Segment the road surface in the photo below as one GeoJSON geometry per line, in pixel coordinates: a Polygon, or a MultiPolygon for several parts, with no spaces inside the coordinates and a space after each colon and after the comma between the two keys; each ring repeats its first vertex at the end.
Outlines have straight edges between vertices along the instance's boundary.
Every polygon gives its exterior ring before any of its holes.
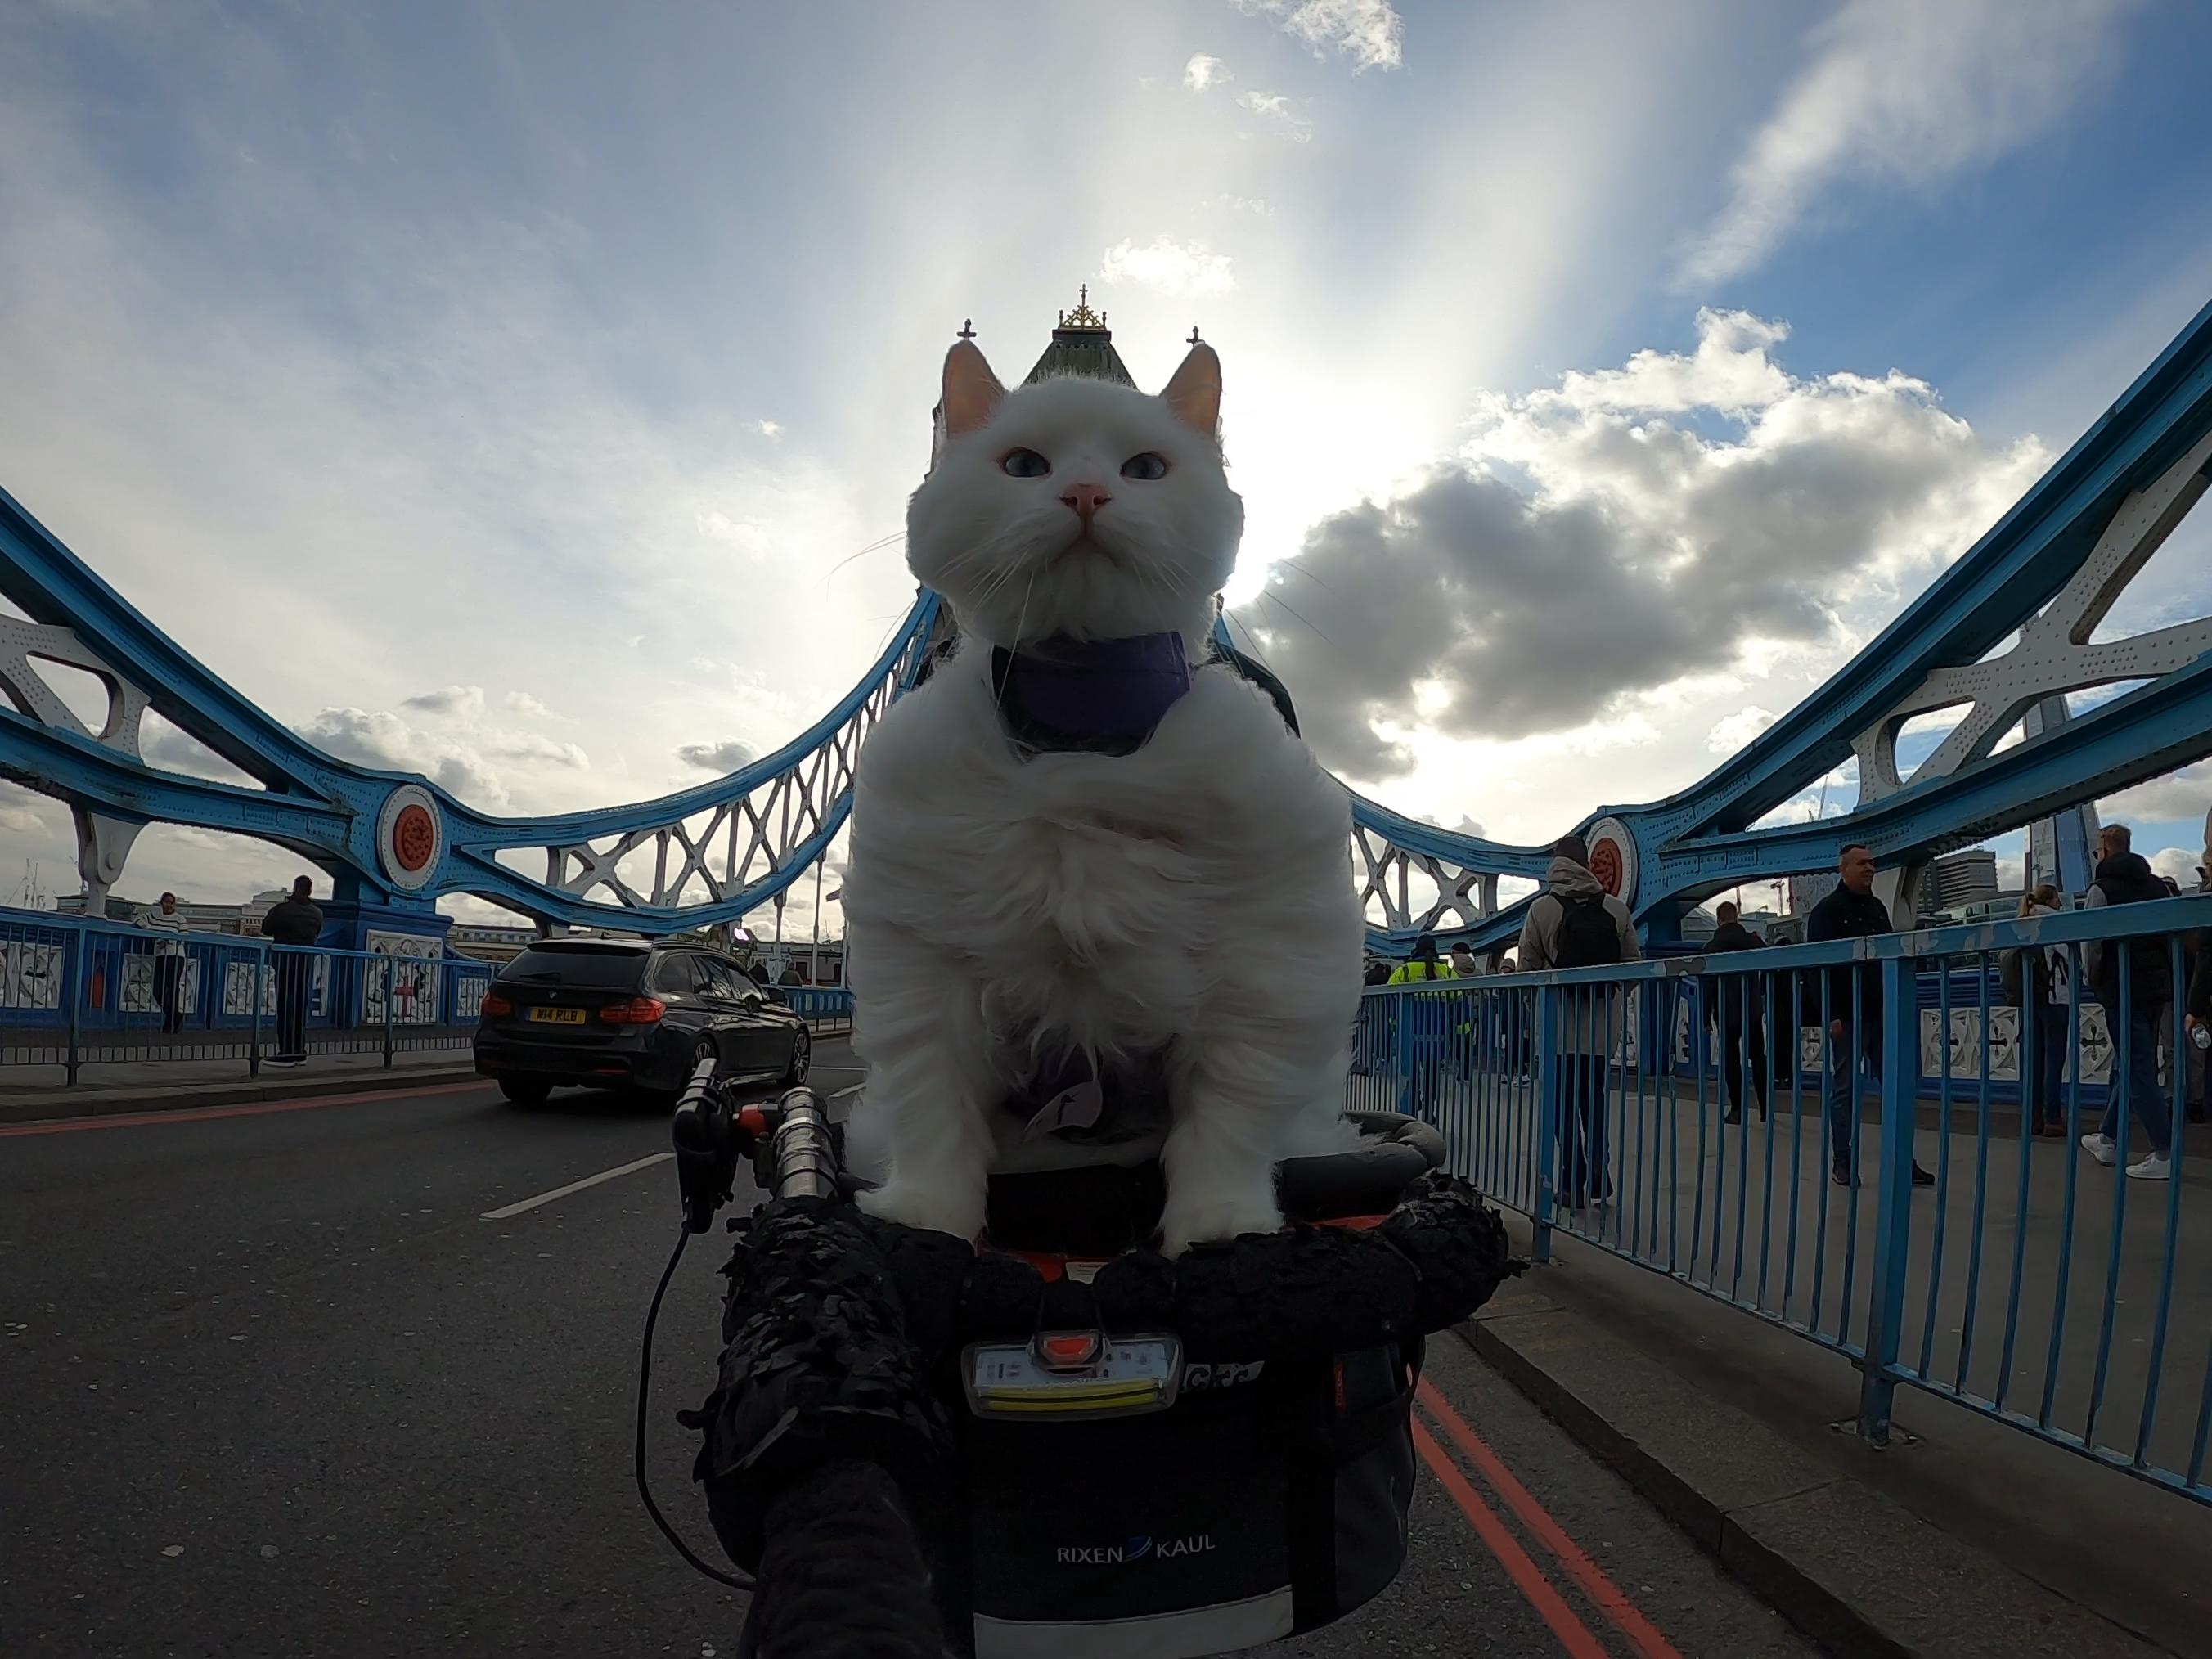
{"type": "MultiPolygon", "coordinates": [[[[580,1093],[527,1112],[471,1082],[404,1092],[0,1128],[0,1645],[15,1655],[282,1656],[731,1655],[742,1606],[674,1558],[645,1518],[630,1484],[631,1436],[640,1321],[678,1225],[665,1115],[580,1093]]],[[[1411,1565],[1393,1590],[1351,1621],[1271,1650],[1282,1655],[1762,1656],[1814,1650],[1448,1336],[1434,1343],[1411,1565]]],[[[684,1261],[660,1324],[651,1466],[663,1504],[704,1553],[713,1550],[673,1412],[705,1395],[715,1354],[720,1243],[710,1234],[684,1261]]],[[[842,1043],[824,1043],[814,1080],[827,1093],[857,1082],[842,1043]]]]}

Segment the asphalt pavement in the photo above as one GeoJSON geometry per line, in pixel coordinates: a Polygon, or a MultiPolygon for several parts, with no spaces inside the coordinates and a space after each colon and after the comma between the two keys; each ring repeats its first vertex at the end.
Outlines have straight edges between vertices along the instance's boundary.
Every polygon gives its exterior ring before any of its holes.
{"type": "MultiPolygon", "coordinates": [[[[637,1343],[646,1303],[678,1228],[665,1114],[583,1093],[524,1112],[471,1082],[365,1097],[264,1102],[137,1118],[0,1126],[0,1649],[13,1655],[137,1656],[730,1655],[742,1599],[691,1572],[652,1530],[630,1483],[637,1343]]],[[[1268,1650],[1280,1655],[1802,1655],[1814,1650],[1449,1335],[1432,1343],[1410,1565],[1390,1592],[1339,1626],[1268,1650]]],[[[702,1398],[714,1376],[721,1248],[710,1234],[684,1259],[660,1322],[650,1469],[664,1507],[705,1554],[714,1550],[688,1468],[693,1443],[672,1415],[702,1398]]],[[[858,1081],[841,1043],[822,1046],[814,1081],[829,1094],[858,1081]]]]}

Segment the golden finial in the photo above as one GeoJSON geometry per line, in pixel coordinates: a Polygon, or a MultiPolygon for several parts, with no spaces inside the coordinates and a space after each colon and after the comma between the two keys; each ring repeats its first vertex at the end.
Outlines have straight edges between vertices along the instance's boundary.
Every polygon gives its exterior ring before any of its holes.
{"type": "Polygon", "coordinates": [[[1058,326],[1064,329],[1105,330],[1107,324],[1106,315],[1102,312],[1094,312],[1088,305],[1086,283],[1079,286],[1079,301],[1078,307],[1072,312],[1065,311],[1060,312],[1058,326]]]}
{"type": "Polygon", "coordinates": [[[1201,343],[1200,331],[1195,323],[1187,342],[1189,346],[1194,347],[1201,343]]]}
{"type": "Polygon", "coordinates": [[[971,340],[976,336],[972,327],[972,318],[963,320],[963,326],[957,333],[957,337],[962,340],[971,340]]]}

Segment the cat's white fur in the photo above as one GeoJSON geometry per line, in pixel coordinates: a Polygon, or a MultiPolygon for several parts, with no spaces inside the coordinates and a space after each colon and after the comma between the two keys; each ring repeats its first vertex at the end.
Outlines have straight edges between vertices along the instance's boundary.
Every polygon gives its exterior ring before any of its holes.
{"type": "Polygon", "coordinates": [[[910,567],[951,604],[963,637],[958,653],[886,714],[860,757],[845,896],[857,1048],[868,1069],[865,1109],[890,1156],[888,1181],[865,1201],[876,1214],[972,1237],[983,1224],[987,1179],[1014,1117],[1002,1104],[1032,1057],[1018,1036],[1114,1055],[1165,1051],[1171,1120],[1162,1155],[1169,1184],[1163,1243],[1168,1250],[1280,1224],[1271,1179],[1277,1158],[1331,1143],[1359,988],[1362,920],[1346,870],[1347,799],[1261,695],[1226,665],[1194,666],[1192,687],[1133,755],[1017,754],[1003,730],[988,678],[991,645],[1180,631],[1193,665],[1203,663],[1216,594],[1232,567],[1243,509],[1225,480],[1215,426],[1219,366],[1201,344],[1160,398],[1094,380],[1061,379],[1005,394],[971,346],[961,345],[946,363],[946,439],[908,513],[910,567]],[[1017,447],[1048,458],[1048,477],[1012,477],[1000,463],[1017,447]],[[1110,492],[1087,527],[1062,495],[1081,483],[1110,492]],[[1171,466],[1158,481],[1123,477],[1124,461],[1151,451],[1171,466]]]}

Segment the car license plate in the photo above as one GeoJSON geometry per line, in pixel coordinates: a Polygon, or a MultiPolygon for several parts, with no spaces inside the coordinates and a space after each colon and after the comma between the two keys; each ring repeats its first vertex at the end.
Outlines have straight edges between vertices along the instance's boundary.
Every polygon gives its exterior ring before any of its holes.
{"type": "Polygon", "coordinates": [[[1062,1419],[1131,1415],[1165,1409],[1174,1402],[1181,1374],[1179,1339],[1170,1335],[1153,1334],[1108,1338],[1097,1359],[1081,1371],[1055,1372],[1040,1363],[1026,1345],[983,1344],[969,1346],[964,1355],[966,1391],[972,1410],[986,1418],[1053,1416],[1062,1419]]]}
{"type": "Polygon", "coordinates": [[[546,1007],[530,1008],[529,1018],[532,1022],[565,1024],[581,1024],[586,1023],[587,1016],[586,1011],[580,1009],[546,1007]]]}

